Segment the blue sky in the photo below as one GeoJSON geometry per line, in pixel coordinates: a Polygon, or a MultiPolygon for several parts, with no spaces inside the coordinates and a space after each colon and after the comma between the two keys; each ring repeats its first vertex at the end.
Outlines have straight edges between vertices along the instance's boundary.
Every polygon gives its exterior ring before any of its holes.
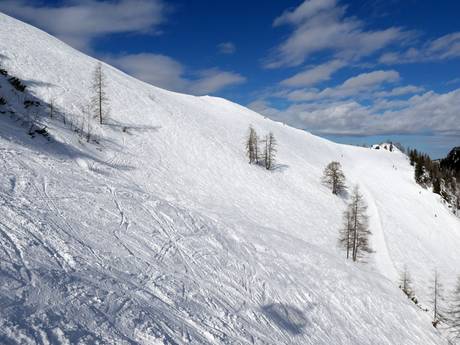
{"type": "Polygon", "coordinates": [[[424,150],[436,157],[442,156],[453,146],[460,145],[460,24],[458,17],[460,1],[402,0],[300,0],[266,1],[156,0],[80,1],[0,0],[0,10],[43,29],[82,51],[104,60],[137,77],[160,87],[198,95],[209,94],[225,97],[250,107],[272,118],[335,140],[348,143],[370,143],[387,138],[424,150]]]}

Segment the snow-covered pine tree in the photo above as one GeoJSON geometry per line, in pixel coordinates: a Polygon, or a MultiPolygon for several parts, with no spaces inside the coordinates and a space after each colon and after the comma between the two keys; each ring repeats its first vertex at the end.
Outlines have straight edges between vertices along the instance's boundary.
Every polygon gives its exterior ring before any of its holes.
{"type": "Polygon", "coordinates": [[[341,193],[346,190],[345,181],[345,176],[342,170],[340,162],[332,161],[334,162],[329,163],[324,170],[322,179],[323,183],[331,188],[333,194],[337,195],[341,193]]]}
{"type": "Polygon", "coordinates": [[[104,120],[108,117],[109,113],[109,101],[105,91],[107,84],[106,77],[102,67],[102,63],[98,63],[95,68],[93,75],[93,82],[92,86],[93,90],[93,96],[91,102],[93,112],[95,116],[99,119],[99,123],[102,124],[104,120]]]}
{"type": "Polygon", "coordinates": [[[415,169],[414,174],[416,182],[420,184],[421,182],[422,184],[422,179],[424,172],[423,165],[421,161],[420,160],[416,160],[415,163],[415,169]]]}
{"type": "Polygon", "coordinates": [[[432,185],[432,189],[433,193],[440,194],[441,194],[441,179],[437,177],[434,177],[433,180],[432,185]]]}

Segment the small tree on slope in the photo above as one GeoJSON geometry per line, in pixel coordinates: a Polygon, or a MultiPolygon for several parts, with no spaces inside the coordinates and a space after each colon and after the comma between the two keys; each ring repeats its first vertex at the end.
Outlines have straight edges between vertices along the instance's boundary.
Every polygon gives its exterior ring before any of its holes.
{"type": "Polygon", "coordinates": [[[342,246],[346,249],[346,256],[348,260],[352,251],[352,228],[353,220],[351,211],[349,207],[348,207],[346,211],[344,212],[343,217],[344,221],[344,225],[340,231],[339,243],[342,246]]]}
{"type": "Polygon", "coordinates": [[[108,98],[106,94],[106,85],[107,87],[106,77],[102,68],[102,64],[98,63],[95,68],[93,75],[93,82],[92,86],[93,90],[93,96],[91,100],[92,109],[94,113],[95,117],[99,118],[99,123],[103,125],[103,122],[109,114],[109,105],[108,98]]]}
{"type": "Polygon", "coordinates": [[[337,195],[341,193],[346,190],[345,181],[345,176],[342,170],[340,162],[332,161],[334,162],[329,163],[324,170],[322,179],[323,183],[331,188],[333,194],[337,195]]]}
{"type": "Polygon", "coordinates": [[[448,314],[449,326],[452,335],[454,340],[460,340],[460,277],[457,282],[457,285],[453,293],[451,304],[448,314]]]}
{"type": "Polygon", "coordinates": [[[267,170],[270,170],[274,168],[277,149],[276,150],[277,143],[275,138],[272,132],[270,132],[265,138],[263,142],[264,142],[264,151],[263,155],[264,165],[267,170]]]}
{"type": "Polygon", "coordinates": [[[415,161],[415,168],[414,175],[416,182],[420,184],[423,183],[423,179],[424,171],[422,162],[420,160],[416,160],[418,161],[415,161]]]}
{"type": "Polygon", "coordinates": [[[412,286],[412,280],[408,271],[407,266],[404,266],[404,269],[400,276],[400,288],[409,299],[413,299],[414,297],[414,290],[412,286]]]}
{"type": "Polygon", "coordinates": [[[430,289],[431,291],[431,301],[433,309],[433,318],[432,323],[435,328],[440,321],[444,320],[443,319],[441,308],[441,304],[443,300],[443,287],[439,279],[439,273],[435,269],[432,284],[430,289]]]}
{"type": "Polygon", "coordinates": [[[251,164],[258,163],[259,159],[259,149],[258,147],[259,143],[259,139],[257,133],[254,128],[251,126],[249,128],[249,132],[246,141],[246,153],[248,157],[250,165],[251,164]]]}
{"type": "Polygon", "coordinates": [[[340,233],[339,242],[344,246],[347,251],[347,258],[351,257],[353,261],[356,261],[363,257],[367,253],[372,253],[369,243],[369,237],[371,233],[368,226],[367,206],[363,196],[360,192],[358,186],[355,186],[350,203],[344,214],[344,227],[340,233]]]}

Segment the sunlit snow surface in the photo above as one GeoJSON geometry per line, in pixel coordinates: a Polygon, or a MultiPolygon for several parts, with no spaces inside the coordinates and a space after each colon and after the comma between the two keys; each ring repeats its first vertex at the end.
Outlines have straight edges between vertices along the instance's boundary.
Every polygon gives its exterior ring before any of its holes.
{"type": "MultiPolygon", "coordinates": [[[[440,201],[439,197],[415,184],[412,170],[404,154],[335,144],[265,118],[245,108],[219,98],[188,96],[157,89],[105,65],[109,85],[107,90],[111,101],[111,118],[102,129],[95,124],[100,145],[80,143],[77,136],[59,121],[44,119],[54,139],[30,138],[20,121],[0,113],[0,332],[0,343],[13,344],[361,344],[446,344],[430,323],[430,313],[424,312],[404,297],[397,283],[399,273],[406,264],[414,280],[415,291],[423,306],[428,306],[428,286],[435,266],[449,289],[460,269],[460,223],[440,201]],[[368,263],[354,264],[346,261],[344,252],[336,244],[347,199],[334,196],[320,181],[323,167],[332,160],[341,161],[350,188],[358,182],[369,206],[373,253],[368,263]],[[248,164],[244,154],[244,138],[251,123],[261,136],[272,130],[279,143],[277,168],[271,172],[248,164]]],[[[26,81],[33,93],[44,102],[53,98],[66,113],[77,114],[91,96],[91,72],[97,62],[35,28],[0,14],[0,59],[8,71],[26,81]]]]}

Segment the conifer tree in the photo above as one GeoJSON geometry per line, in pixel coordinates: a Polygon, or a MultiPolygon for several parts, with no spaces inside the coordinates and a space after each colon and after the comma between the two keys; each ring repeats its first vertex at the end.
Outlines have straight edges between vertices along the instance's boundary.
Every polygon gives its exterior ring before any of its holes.
{"type": "Polygon", "coordinates": [[[420,159],[417,159],[415,162],[415,170],[414,175],[415,173],[415,179],[418,184],[422,183],[423,176],[424,172],[422,163],[420,159]]]}
{"type": "Polygon", "coordinates": [[[431,292],[431,301],[433,309],[433,316],[432,323],[435,328],[443,318],[441,309],[441,305],[443,300],[443,287],[441,283],[440,284],[439,274],[437,270],[435,270],[430,290],[431,292]]]}
{"type": "Polygon", "coordinates": [[[408,271],[407,266],[404,266],[404,269],[400,277],[400,288],[409,299],[410,299],[414,297],[414,291],[412,287],[412,280],[408,271]]]}
{"type": "Polygon", "coordinates": [[[257,133],[254,128],[251,126],[249,128],[249,132],[246,141],[246,153],[248,157],[249,161],[250,164],[257,163],[258,163],[259,159],[259,139],[257,133]]]}
{"type": "Polygon", "coordinates": [[[93,82],[92,86],[93,90],[93,96],[91,102],[93,112],[95,116],[99,119],[99,122],[102,126],[104,119],[105,121],[109,114],[109,102],[108,98],[106,94],[106,89],[107,83],[105,74],[102,67],[102,63],[98,63],[95,68],[93,75],[93,82]]]}
{"type": "Polygon", "coordinates": [[[433,193],[440,194],[441,192],[441,185],[440,178],[435,177],[434,179],[433,177],[433,186],[432,184],[433,193]]]}
{"type": "Polygon", "coordinates": [[[332,161],[334,162],[329,163],[324,170],[322,179],[323,183],[331,188],[333,194],[337,195],[341,193],[346,190],[345,181],[345,176],[342,170],[340,162],[332,161]]]}
{"type": "Polygon", "coordinates": [[[342,228],[340,232],[339,242],[346,250],[346,255],[347,259],[349,259],[352,252],[352,234],[353,226],[352,228],[353,221],[352,214],[349,207],[346,210],[343,215],[344,223],[342,228]]]}
{"type": "Polygon", "coordinates": [[[460,279],[459,277],[457,284],[453,293],[448,314],[449,329],[454,340],[460,340],[460,279]]]}
{"type": "Polygon", "coordinates": [[[360,192],[358,186],[356,186],[351,197],[351,201],[347,209],[344,213],[344,225],[340,232],[339,241],[342,246],[347,250],[347,258],[351,258],[353,261],[357,261],[362,258],[363,258],[366,253],[372,253],[369,242],[369,237],[371,233],[368,226],[367,207],[363,196],[360,192]]]}
{"type": "Polygon", "coordinates": [[[55,114],[55,103],[54,99],[51,99],[48,104],[49,115],[51,119],[52,118],[53,118],[55,114]]]}
{"type": "Polygon", "coordinates": [[[266,136],[264,142],[263,140],[264,146],[264,151],[263,155],[264,165],[267,170],[270,170],[274,168],[277,149],[276,150],[277,143],[273,133],[271,132],[267,135],[266,136]]]}

